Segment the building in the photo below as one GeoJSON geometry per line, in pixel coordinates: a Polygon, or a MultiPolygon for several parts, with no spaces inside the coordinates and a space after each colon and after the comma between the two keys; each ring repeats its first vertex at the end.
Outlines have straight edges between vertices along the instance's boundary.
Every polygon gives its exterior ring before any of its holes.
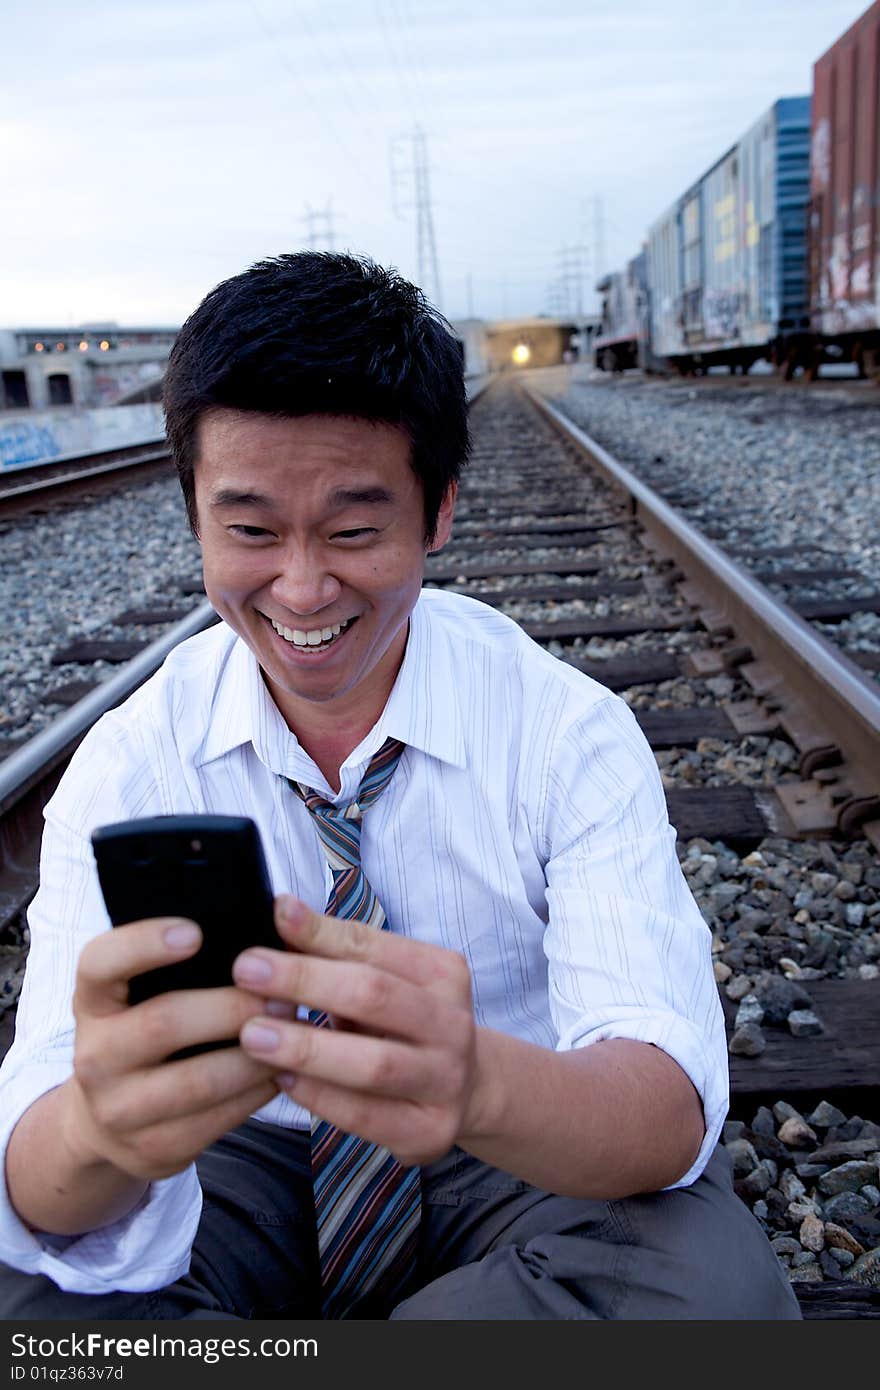
{"type": "Polygon", "coordinates": [[[44,410],[67,406],[82,409],[113,405],[161,380],[177,327],[121,327],[113,322],[61,329],[51,327],[0,329],[0,411],[44,410]]]}

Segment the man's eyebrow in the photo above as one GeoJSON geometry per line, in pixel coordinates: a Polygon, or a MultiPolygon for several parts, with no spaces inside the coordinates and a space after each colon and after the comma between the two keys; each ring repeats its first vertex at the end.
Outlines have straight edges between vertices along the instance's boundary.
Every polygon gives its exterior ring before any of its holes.
{"type": "MultiPolygon", "coordinates": [[[[393,493],[382,485],[376,484],[360,487],[339,487],[332,490],[327,497],[327,505],[329,510],[341,510],[350,506],[387,504],[394,501],[393,493]]],[[[222,487],[211,493],[210,502],[213,507],[236,506],[251,507],[269,510],[274,509],[275,503],[271,497],[261,493],[229,487],[222,487]]]]}
{"type": "Polygon", "coordinates": [[[339,487],[330,492],[327,499],[328,504],[331,508],[340,509],[350,506],[391,503],[394,499],[393,494],[384,486],[376,484],[371,486],[357,487],[339,487]]]}
{"type": "Polygon", "coordinates": [[[219,489],[211,494],[210,501],[212,506],[248,506],[271,510],[274,504],[271,498],[262,494],[228,487],[219,489]]]}

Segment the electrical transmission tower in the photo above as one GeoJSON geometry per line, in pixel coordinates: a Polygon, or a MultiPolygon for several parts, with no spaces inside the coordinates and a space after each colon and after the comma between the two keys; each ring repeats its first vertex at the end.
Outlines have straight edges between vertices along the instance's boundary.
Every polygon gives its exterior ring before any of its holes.
{"type": "Polygon", "coordinates": [[[390,143],[389,149],[391,173],[392,205],[396,216],[403,217],[404,206],[410,211],[414,205],[401,203],[397,191],[409,181],[409,169],[402,170],[398,151],[405,140],[412,143],[412,180],[414,192],[416,218],[418,283],[427,296],[438,308],[442,308],[442,295],[433,219],[430,185],[430,173],[427,150],[427,138],[422,128],[417,124],[409,137],[395,137],[390,143]]]}
{"type": "Polygon", "coordinates": [[[417,222],[417,247],[419,283],[437,307],[441,308],[441,289],[434,231],[426,137],[420,126],[416,126],[413,135],[413,159],[417,222]],[[431,283],[430,288],[428,282],[429,276],[431,283]]]}
{"type": "Polygon", "coordinates": [[[579,323],[584,317],[584,279],[586,272],[586,259],[589,249],[583,242],[573,245],[567,245],[560,248],[560,273],[559,280],[564,289],[565,311],[568,315],[574,313],[579,323]]]}
{"type": "Polygon", "coordinates": [[[329,201],[325,209],[314,209],[306,203],[306,213],[303,221],[307,224],[308,230],[305,240],[310,248],[334,250],[334,235],[332,205],[329,201]]]}

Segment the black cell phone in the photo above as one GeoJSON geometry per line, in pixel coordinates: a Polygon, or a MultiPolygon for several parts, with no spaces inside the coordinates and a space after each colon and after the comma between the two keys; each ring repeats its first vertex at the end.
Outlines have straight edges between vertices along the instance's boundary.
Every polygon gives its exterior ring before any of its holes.
{"type": "MultiPolygon", "coordinates": [[[[169,815],[118,822],[95,829],[91,837],[100,885],[110,920],[114,926],[157,916],[182,916],[196,921],[203,930],[203,944],[193,957],[134,976],[129,984],[129,1002],[134,1004],[170,990],[229,986],[232,982],[232,963],[246,946],[284,947],[274,927],[272,886],[257,825],[247,817],[200,815],[169,815]]],[[[191,1047],[174,1056],[188,1055],[215,1047],[236,1044],[233,1039],[191,1047]]]]}

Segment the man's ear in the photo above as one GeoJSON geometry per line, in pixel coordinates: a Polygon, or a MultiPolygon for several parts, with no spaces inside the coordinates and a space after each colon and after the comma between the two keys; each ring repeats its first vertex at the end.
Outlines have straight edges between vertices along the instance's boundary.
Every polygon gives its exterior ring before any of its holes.
{"type": "Polygon", "coordinates": [[[427,553],[430,554],[442,548],[448,541],[451,533],[454,511],[457,495],[457,482],[453,481],[449,485],[439,508],[434,539],[430,543],[427,548],[427,553]]]}

